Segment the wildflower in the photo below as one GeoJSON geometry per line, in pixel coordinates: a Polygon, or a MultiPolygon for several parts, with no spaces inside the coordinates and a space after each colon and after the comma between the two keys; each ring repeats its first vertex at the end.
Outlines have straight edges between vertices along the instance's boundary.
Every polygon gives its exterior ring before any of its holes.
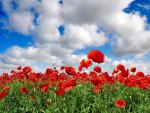
{"type": "Polygon", "coordinates": [[[101,88],[102,90],[102,85],[100,84],[95,86],[94,87],[94,93],[100,92],[99,91],[101,88]]]}
{"type": "Polygon", "coordinates": [[[45,102],[46,105],[49,105],[50,103],[47,99],[45,102]]]}
{"type": "Polygon", "coordinates": [[[76,71],[75,73],[75,68],[71,66],[67,66],[65,69],[65,72],[69,75],[75,75],[76,71]]]}
{"type": "Polygon", "coordinates": [[[136,67],[132,67],[130,70],[131,72],[135,72],[136,71],[136,67]]]}
{"type": "Polygon", "coordinates": [[[40,87],[41,91],[44,92],[48,92],[49,86],[48,84],[41,84],[40,87]]]}
{"type": "Polygon", "coordinates": [[[30,80],[34,82],[38,82],[38,75],[34,74],[29,74],[31,75],[27,78],[30,80]]]}
{"type": "Polygon", "coordinates": [[[87,56],[89,60],[90,59],[94,62],[99,63],[103,63],[104,61],[104,54],[98,50],[91,50],[88,54],[87,56]]]}
{"type": "Polygon", "coordinates": [[[116,100],[115,105],[119,108],[124,108],[126,105],[126,101],[121,99],[117,99],[119,100],[116,100]]]}
{"type": "Polygon", "coordinates": [[[97,77],[97,73],[94,71],[90,71],[89,76],[93,77],[97,77]]]}
{"type": "Polygon", "coordinates": [[[65,92],[67,92],[71,90],[72,90],[72,88],[74,87],[70,86],[65,88],[65,92]]]}
{"type": "Polygon", "coordinates": [[[101,69],[99,66],[96,66],[92,69],[96,72],[99,73],[101,73],[102,70],[101,69]]]}
{"type": "Polygon", "coordinates": [[[89,59],[82,59],[82,61],[81,61],[79,66],[78,69],[80,71],[82,71],[82,68],[85,67],[87,69],[89,69],[87,68],[93,64],[91,60],[89,59]]]}
{"type": "Polygon", "coordinates": [[[95,77],[91,79],[91,83],[93,83],[93,84],[98,86],[98,85],[102,84],[103,79],[100,77],[95,77]]]}
{"type": "Polygon", "coordinates": [[[61,89],[60,89],[55,92],[57,96],[60,96],[64,94],[65,92],[65,90],[61,89]]]}
{"type": "Polygon", "coordinates": [[[122,73],[121,71],[120,76],[124,77],[128,77],[129,73],[128,70],[122,70],[122,73]]]}
{"type": "Polygon", "coordinates": [[[67,66],[62,66],[61,65],[60,70],[64,70],[66,67],[67,66]]]}
{"type": "Polygon", "coordinates": [[[22,68],[20,65],[17,69],[17,70],[21,70],[22,68]]]}
{"type": "Polygon", "coordinates": [[[139,77],[144,77],[144,73],[139,71],[139,72],[136,73],[136,76],[139,77]]]}
{"type": "Polygon", "coordinates": [[[26,94],[30,93],[29,92],[29,90],[28,89],[23,87],[23,88],[20,89],[20,92],[26,94]]]}
{"type": "Polygon", "coordinates": [[[92,65],[92,61],[88,59],[82,59],[82,62],[81,60],[80,65],[86,68],[87,68],[92,65]]]}
{"type": "Polygon", "coordinates": [[[125,69],[124,65],[120,64],[118,66],[117,64],[117,69],[119,69],[121,71],[125,70],[125,69]]]}
{"type": "Polygon", "coordinates": [[[72,86],[76,86],[77,84],[76,80],[73,78],[71,79],[66,81],[64,84],[66,87],[72,86]]]}
{"type": "Polygon", "coordinates": [[[23,68],[23,72],[27,74],[28,73],[32,71],[31,67],[27,66],[23,68]]]}
{"type": "Polygon", "coordinates": [[[0,99],[1,99],[8,94],[7,90],[2,90],[4,91],[0,92],[0,99]]]}
{"type": "Polygon", "coordinates": [[[55,71],[53,69],[49,68],[47,68],[45,74],[49,75],[53,73],[55,71]]]}
{"type": "Polygon", "coordinates": [[[112,73],[112,75],[117,74],[119,70],[118,69],[114,69],[112,73]]]}
{"type": "Polygon", "coordinates": [[[5,86],[4,89],[4,90],[8,91],[6,90],[10,90],[10,87],[9,86],[5,86]]]}

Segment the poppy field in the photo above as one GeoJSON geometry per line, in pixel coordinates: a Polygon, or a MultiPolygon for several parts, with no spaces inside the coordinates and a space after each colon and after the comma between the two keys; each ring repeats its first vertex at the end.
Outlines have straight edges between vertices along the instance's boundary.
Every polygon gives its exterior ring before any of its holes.
{"type": "Polygon", "coordinates": [[[150,75],[146,75],[142,72],[136,69],[136,67],[132,67],[128,70],[123,64],[118,64],[111,74],[108,74],[108,72],[103,72],[103,70],[99,65],[105,61],[105,55],[98,50],[91,50],[88,54],[86,59],[82,59],[79,64],[78,69],[72,66],[61,66],[59,69],[55,68],[47,68],[44,73],[40,72],[33,72],[30,66],[23,67],[19,66],[16,70],[12,70],[9,74],[4,72],[0,77],[0,113],[150,113],[150,75]],[[94,64],[96,65],[92,70],[91,66],[94,64]],[[84,72],[85,69],[89,70],[89,72],[84,72]]]}

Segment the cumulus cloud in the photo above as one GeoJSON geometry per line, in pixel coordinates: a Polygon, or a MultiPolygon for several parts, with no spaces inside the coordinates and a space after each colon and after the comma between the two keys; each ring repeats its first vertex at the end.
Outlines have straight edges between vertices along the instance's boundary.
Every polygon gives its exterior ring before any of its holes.
{"type": "Polygon", "coordinates": [[[10,25],[11,29],[12,29],[20,33],[25,34],[29,34],[30,30],[32,30],[33,22],[32,24],[33,19],[33,15],[29,12],[22,12],[20,13],[16,12],[18,13],[14,13],[10,15],[9,20],[10,25]]]}
{"type": "Polygon", "coordinates": [[[100,46],[104,45],[107,41],[107,38],[104,32],[97,33],[97,31],[96,33],[97,27],[94,25],[85,25],[81,26],[77,25],[69,25],[68,27],[67,25],[66,32],[66,36],[63,37],[59,40],[63,43],[60,43],[65,46],[74,50],[79,49],[80,49],[90,46],[100,46]]]}
{"type": "Polygon", "coordinates": [[[103,24],[104,21],[104,24],[107,24],[106,20],[107,22],[110,18],[113,22],[114,21],[112,16],[117,14],[115,13],[122,12],[122,9],[128,6],[128,4],[132,2],[134,0],[119,1],[121,0],[108,0],[110,1],[102,0],[85,0],[79,1],[81,0],[65,0],[62,9],[62,15],[65,21],[65,22],[77,24],[87,24],[85,23],[94,24],[103,24]]]}
{"type": "Polygon", "coordinates": [[[63,65],[67,65],[78,66],[81,59],[85,57],[85,55],[75,55],[71,54],[73,51],[68,50],[63,47],[59,46],[61,45],[56,46],[52,45],[43,45],[45,46],[40,48],[36,47],[33,47],[23,48],[16,46],[14,46],[8,49],[6,53],[0,55],[0,72],[2,72],[1,70],[9,72],[8,71],[8,70],[15,69],[19,66],[33,66],[33,69],[36,71],[41,71],[43,72],[46,68],[51,67],[59,67],[63,65]],[[43,48],[46,47],[48,48],[43,48]]]}
{"type": "Polygon", "coordinates": [[[47,42],[49,43],[57,41],[59,41],[60,37],[58,29],[59,25],[63,24],[62,23],[62,21],[60,15],[60,5],[57,0],[42,0],[41,2],[37,2],[39,3],[34,7],[36,11],[37,15],[38,13],[37,21],[37,25],[36,25],[34,30],[34,34],[33,34],[36,39],[39,43],[47,43],[47,42]]]}
{"type": "Polygon", "coordinates": [[[25,35],[28,35],[33,28],[33,22],[34,16],[30,10],[32,9],[30,8],[34,6],[33,5],[35,1],[36,0],[24,0],[20,1],[8,0],[3,0],[1,1],[2,3],[2,9],[7,15],[8,16],[7,20],[7,24],[5,25],[9,30],[18,32],[25,35]]]}
{"type": "Polygon", "coordinates": [[[112,42],[112,47],[113,51],[116,55],[120,55],[120,56],[132,54],[137,54],[137,55],[142,53],[145,54],[150,50],[149,42],[150,40],[150,31],[145,30],[146,25],[145,21],[146,19],[144,16],[143,18],[139,16],[139,14],[130,15],[123,13],[119,15],[115,18],[117,22],[117,25],[113,25],[114,27],[115,32],[116,30],[116,36],[115,34],[112,42]]]}
{"type": "Polygon", "coordinates": [[[77,25],[88,24],[95,24],[100,26],[106,30],[108,32],[113,33],[113,37],[111,42],[112,44],[112,49],[114,54],[121,56],[132,54],[142,54],[140,53],[146,54],[150,49],[149,43],[150,37],[150,31],[145,30],[146,24],[146,17],[141,17],[138,13],[128,14],[124,12],[123,13],[123,9],[127,7],[133,0],[127,0],[123,1],[119,0],[110,0],[109,2],[105,0],[101,0],[99,1],[95,0],[89,1],[91,0],[81,0],[83,1],[75,0],[65,0],[65,2],[62,9],[62,16],[63,16],[66,23],[79,24],[77,25]]]}
{"type": "MultiPolygon", "coordinates": [[[[149,47],[150,39],[150,31],[145,30],[146,24],[146,17],[141,17],[138,13],[134,13],[128,14],[122,11],[134,0],[108,0],[110,1],[102,0],[64,0],[64,3],[62,5],[56,0],[2,0],[3,11],[8,15],[8,21],[7,25],[9,29],[25,35],[31,35],[34,41],[34,45],[29,47],[24,48],[16,46],[9,48],[4,54],[0,54],[0,61],[1,69],[11,69],[19,65],[26,66],[24,65],[29,65],[33,66],[37,70],[41,70],[39,65],[43,62],[46,67],[50,66],[73,65],[77,65],[81,59],[85,57],[85,55],[77,55],[73,54],[74,50],[81,49],[88,47],[99,46],[103,46],[105,43],[110,42],[112,46],[113,53],[119,56],[123,56],[131,54],[135,54],[139,56],[142,56],[150,51],[150,45],[149,47]],[[61,25],[65,25],[65,34],[61,37],[58,28],[61,25]],[[100,26],[105,31],[96,32],[100,26]],[[109,32],[113,34],[111,40],[108,36],[109,32]]],[[[109,63],[114,64],[111,58],[107,58],[106,69],[110,69],[108,65],[109,63]]],[[[145,65],[141,65],[142,68],[145,65]]],[[[134,60],[130,62],[135,62],[134,60]]]]}

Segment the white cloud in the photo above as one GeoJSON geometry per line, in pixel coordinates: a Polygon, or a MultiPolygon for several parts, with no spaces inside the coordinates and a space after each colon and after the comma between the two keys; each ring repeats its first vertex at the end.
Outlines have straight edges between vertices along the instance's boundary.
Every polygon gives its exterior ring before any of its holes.
{"type": "Polygon", "coordinates": [[[134,54],[146,54],[150,49],[149,43],[150,41],[150,31],[145,30],[146,25],[145,21],[146,19],[144,16],[143,18],[139,16],[139,14],[130,15],[128,14],[122,13],[119,15],[116,16],[118,17],[114,17],[117,22],[118,23],[111,26],[114,27],[114,31],[116,34],[113,39],[112,44],[112,48],[114,53],[121,56],[125,55],[134,54]]]}
{"type": "Polygon", "coordinates": [[[57,41],[59,41],[60,37],[58,30],[59,25],[63,24],[62,23],[62,21],[60,15],[60,6],[57,0],[42,0],[41,2],[37,2],[39,3],[34,7],[39,16],[38,18],[37,16],[37,21],[38,25],[36,25],[34,30],[34,34],[33,34],[36,39],[39,43],[48,43],[46,42],[51,43],[57,41]]]}
{"type": "Polygon", "coordinates": [[[35,37],[39,43],[48,43],[46,42],[50,43],[56,41],[57,41],[61,38],[60,37],[59,33],[57,29],[60,24],[59,20],[48,18],[47,18],[43,16],[43,18],[42,16],[39,20],[39,25],[35,27],[35,33],[32,35],[35,35],[35,37]]]}
{"type": "Polygon", "coordinates": [[[138,13],[132,14],[128,14],[124,12],[123,13],[123,9],[127,7],[129,3],[130,3],[134,0],[124,0],[126,1],[118,0],[108,0],[110,1],[102,0],[99,1],[95,0],[81,0],[83,1],[75,0],[65,0],[65,2],[62,9],[62,14],[66,23],[79,24],[77,25],[90,24],[94,24],[99,25],[107,31],[114,34],[111,43],[112,43],[112,47],[114,54],[122,56],[132,54],[146,54],[150,49],[149,43],[150,37],[150,31],[146,31],[145,29],[146,25],[146,17],[141,17],[138,13]]]}
{"type": "Polygon", "coordinates": [[[82,54],[80,55],[69,55],[68,54],[67,59],[63,59],[63,63],[67,65],[74,66],[77,68],[78,67],[80,62],[82,59],[87,58],[86,55],[82,54]]]}
{"type": "Polygon", "coordinates": [[[59,67],[63,65],[68,65],[77,66],[82,58],[86,56],[84,55],[73,55],[71,54],[73,51],[66,49],[65,48],[60,46],[61,45],[44,45],[43,47],[39,48],[33,47],[23,48],[16,46],[12,46],[14,47],[9,48],[5,54],[1,54],[0,57],[0,66],[1,70],[7,70],[8,73],[8,70],[16,69],[19,66],[33,66],[33,69],[36,71],[42,71],[43,73],[44,69],[45,69],[49,67],[59,67]],[[42,68],[43,67],[45,68],[42,68]]]}
{"type": "Polygon", "coordinates": [[[104,45],[107,41],[107,37],[106,37],[104,32],[98,33],[96,32],[97,28],[95,25],[85,25],[81,26],[77,25],[68,25],[70,26],[66,26],[66,36],[62,37],[60,40],[64,46],[65,46],[74,50],[79,49],[80,49],[90,46],[100,46],[104,45]]]}
{"type": "MultiPolygon", "coordinates": [[[[29,65],[34,66],[35,70],[41,70],[40,66],[37,66],[40,62],[45,63],[45,67],[49,66],[74,65],[78,65],[80,60],[86,55],[77,55],[73,54],[73,50],[81,49],[92,46],[102,46],[109,41],[111,42],[112,46],[113,53],[119,56],[134,54],[140,56],[142,56],[150,51],[150,45],[149,47],[150,39],[150,31],[145,30],[146,24],[146,17],[141,17],[138,13],[130,14],[123,12],[123,9],[127,7],[133,0],[108,0],[110,1],[102,0],[65,0],[63,5],[59,5],[59,1],[55,0],[40,0],[42,1],[35,0],[2,0],[3,10],[7,13],[8,17],[8,24],[7,24],[10,29],[26,35],[31,35],[35,42],[34,46],[23,48],[16,46],[9,48],[5,53],[0,55],[0,61],[1,69],[9,70],[13,68],[18,65],[23,65],[21,66],[29,65]],[[104,29],[108,33],[113,33],[112,39],[110,41],[109,39],[104,31],[97,33],[96,31],[99,26],[104,29]],[[63,24],[65,25],[65,36],[60,36],[57,28],[63,24]],[[12,5],[12,1],[17,5],[15,10],[12,5]]],[[[142,63],[142,61],[129,60],[124,62],[125,64],[129,66],[129,62],[141,66],[141,70],[147,71],[145,66],[149,67],[148,63],[142,63]]],[[[111,58],[106,58],[105,70],[112,69],[114,63],[111,58]]],[[[121,60],[116,62],[122,62],[121,60]]]]}
{"type": "Polygon", "coordinates": [[[114,22],[114,21],[117,22],[113,19],[113,15],[117,15],[115,14],[122,12],[122,9],[128,6],[128,4],[132,2],[134,0],[127,0],[123,1],[119,0],[108,0],[110,1],[104,0],[85,0],[81,0],[83,1],[77,0],[65,0],[64,4],[62,8],[62,15],[64,19],[64,21],[68,23],[81,24],[96,24],[107,24],[106,20],[107,21],[111,20],[110,19],[114,22]]]}
{"type": "Polygon", "coordinates": [[[9,17],[9,21],[11,29],[12,29],[20,33],[25,34],[29,34],[30,30],[32,30],[33,24],[32,20],[33,22],[33,15],[29,12],[14,12],[16,13],[12,13],[9,17]]]}

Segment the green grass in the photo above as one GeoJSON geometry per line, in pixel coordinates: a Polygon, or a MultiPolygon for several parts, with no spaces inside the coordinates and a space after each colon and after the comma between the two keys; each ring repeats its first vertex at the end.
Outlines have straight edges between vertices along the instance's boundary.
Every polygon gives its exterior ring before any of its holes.
{"type": "Polygon", "coordinates": [[[88,82],[86,82],[83,84],[79,84],[72,89],[71,91],[67,92],[61,96],[57,96],[54,92],[56,91],[57,87],[52,87],[48,89],[50,90],[46,93],[41,92],[39,88],[37,86],[37,91],[35,94],[33,86],[34,84],[35,83],[27,84],[28,83],[22,84],[16,80],[12,83],[8,83],[7,86],[10,86],[10,90],[8,91],[8,95],[7,95],[1,100],[0,101],[0,113],[150,113],[150,90],[148,89],[144,90],[134,87],[128,87],[123,85],[119,83],[118,82],[110,85],[108,84],[104,84],[102,89],[97,93],[94,93],[93,90],[94,85],[88,82]],[[120,108],[116,107],[115,102],[118,99],[123,99],[127,102],[125,108],[120,108]],[[23,88],[21,87],[26,87],[29,91],[29,93],[27,94],[20,93],[20,88],[23,88]],[[35,99],[29,99],[29,96],[35,96],[35,99]],[[49,104],[45,104],[45,100],[49,102],[49,104]],[[119,84],[119,88],[115,86],[119,84]]]}

